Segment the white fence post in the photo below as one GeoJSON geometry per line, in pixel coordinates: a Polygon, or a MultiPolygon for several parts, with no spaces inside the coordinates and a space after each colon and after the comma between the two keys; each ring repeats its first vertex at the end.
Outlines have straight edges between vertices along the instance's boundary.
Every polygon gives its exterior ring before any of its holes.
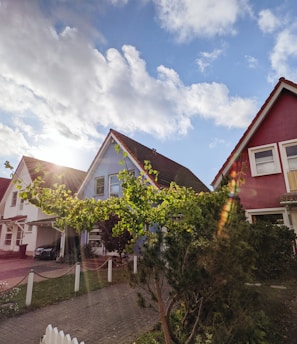
{"type": "Polygon", "coordinates": [[[78,263],[76,264],[75,273],[75,284],[74,291],[77,292],[79,291],[80,283],[80,263],[78,263]]]}
{"type": "Polygon", "coordinates": [[[48,344],[58,344],[59,342],[59,333],[57,328],[56,326],[53,330],[52,336],[51,338],[51,342],[48,344]]]}
{"type": "Polygon", "coordinates": [[[111,284],[112,280],[112,259],[111,257],[108,261],[108,282],[110,282],[111,284]]]}
{"type": "Polygon", "coordinates": [[[134,262],[133,267],[133,273],[136,274],[137,274],[137,257],[135,254],[133,258],[133,264],[134,262]]]}
{"type": "Polygon", "coordinates": [[[72,339],[70,335],[68,334],[65,335],[63,331],[59,331],[57,327],[53,328],[51,324],[49,324],[46,329],[46,332],[41,341],[40,344],[85,344],[85,341],[79,342],[78,341],[76,337],[72,339]]]}
{"type": "Polygon", "coordinates": [[[27,289],[26,296],[26,300],[25,302],[26,306],[30,306],[32,301],[33,282],[34,280],[34,271],[32,268],[28,276],[27,289]]]}

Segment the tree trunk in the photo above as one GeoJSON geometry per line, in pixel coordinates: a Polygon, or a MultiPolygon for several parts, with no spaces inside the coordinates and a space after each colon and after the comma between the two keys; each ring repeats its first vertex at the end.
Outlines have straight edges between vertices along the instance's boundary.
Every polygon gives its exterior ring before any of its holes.
{"type": "Polygon", "coordinates": [[[162,297],[161,290],[158,278],[156,276],[155,279],[155,285],[157,296],[158,305],[160,317],[160,320],[164,336],[165,342],[166,344],[170,344],[171,343],[171,339],[167,321],[165,311],[163,302],[162,297]]]}

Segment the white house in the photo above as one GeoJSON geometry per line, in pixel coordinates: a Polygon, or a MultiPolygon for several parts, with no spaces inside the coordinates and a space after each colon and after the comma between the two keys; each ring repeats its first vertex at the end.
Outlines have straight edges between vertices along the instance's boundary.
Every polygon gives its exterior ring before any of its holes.
{"type": "Polygon", "coordinates": [[[0,209],[2,209],[0,224],[1,225],[0,240],[0,250],[9,251],[18,251],[21,245],[26,245],[27,253],[32,255],[35,248],[42,244],[49,244],[60,237],[60,232],[54,226],[55,217],[46,215],[38,208],[23,200],[19,196],[19,192],[13,180],[17,179],[21,180],[23,186],[27,186],[37,177],[45,171],[46,173],[44,187],[50,187],[57,182],[66,185],[71,191],[76,192],[86,175],[86,172],[70,168],[57,165],[44,161],[29,157],[23,156],[15,172],[13,177],[5,191],[0,203],[0,209]]]}

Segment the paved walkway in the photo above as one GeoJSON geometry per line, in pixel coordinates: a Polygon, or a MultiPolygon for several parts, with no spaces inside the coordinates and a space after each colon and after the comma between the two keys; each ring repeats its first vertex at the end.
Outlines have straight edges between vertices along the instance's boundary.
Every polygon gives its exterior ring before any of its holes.
{"type": "MultiPolygon", "coordinates": [[[[141,309],[137,304],[137,290],[133,289],[128,285],[124,284],[116,284],[69,300],[34,311],[25,314],[14,318],[4,320],[0,320],[0,343],[11,344],[39,344],[41,336],[45,333],[46,327],[50,324],[72,337],[76,337],[79,341],[83,341],[87,344],[130,344],[140,335],[151,329],[158,321],[158,315],[153,309],[141,309]]],[[[12,261],[8,261],[0,260],[0,278],[6,274],[7,269],[13,266],[12,261]],[[5,263],[6,268],[2,267],[5,263]]],[[[25,269],[25,263],[21,261],[17,261],[18,271],[22,271],[21,267],[25,269]]],[[[48,269],[53,266],[51,262],[46,262],[43,269],[48,269]]],[[[36,263],[42,269],[42,264],[36,263]]],[[[27,263],[32,264],[28,260],[27,263]]]]}
{"type": "Polygon", "coordinates": [[[49,306],[17,317],[0,321],[0,342],[4,344],[38,344],[41,336],[45,333],[47,325],[57,326],[59,330],[63,330],[65,334],[69,333],[72,338],[76,337],[79,341],[83,341],[87,344],[131,344],[139,335],[144,333],[151,329],[157,323],[158,319],[157,313],[151,309],[142,309],[137,306],[136,301],[136,291],[125,284],[116,284],[58,304],[49,306]]]}

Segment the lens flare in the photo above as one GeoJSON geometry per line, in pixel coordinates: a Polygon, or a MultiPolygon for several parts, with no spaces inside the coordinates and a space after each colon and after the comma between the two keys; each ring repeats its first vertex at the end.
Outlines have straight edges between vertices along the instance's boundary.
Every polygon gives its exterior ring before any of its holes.
{"type": "Polygon", "coordinates": [[[235,198],[238,193],[238,189],[237,176],[236,169],[233,169],[231,173],[230,174],[230,180],[228,184],[229,191],[229,195],[228,199],[223,208],[221,213],[221,217],[219,221],[217,235],[218,237],[227,236],[226,231],[225,233],[223,229],[229,218],[234,201],[235,198]]]}

